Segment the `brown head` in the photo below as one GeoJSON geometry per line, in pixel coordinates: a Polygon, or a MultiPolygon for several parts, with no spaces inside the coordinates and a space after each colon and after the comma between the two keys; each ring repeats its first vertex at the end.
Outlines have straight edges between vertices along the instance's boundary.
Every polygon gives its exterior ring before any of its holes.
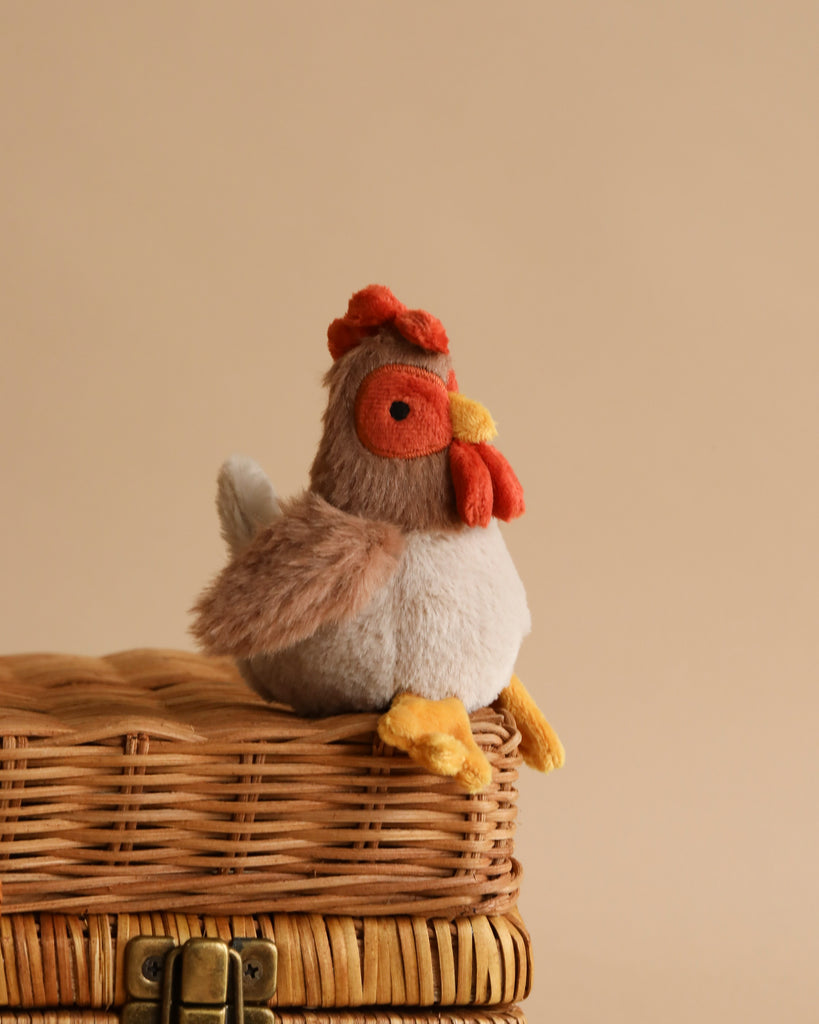
{"type": "Polygon", "coordinates": [[[524,512],[521,486],[505,459],[487,443],[496,433],[488,411],[458,392],[443,325],[427,312],[405,308],[386,287],[373,285],[353,295],[346,315],[332,323],[327,334],[334,362],[324,381],[330,390],[322,438],[311,471],[311,488],[338,508],[362,516],[394,523],[406,529],[443,529],[488,524],[492,515],[508,520],[524,512]]]}

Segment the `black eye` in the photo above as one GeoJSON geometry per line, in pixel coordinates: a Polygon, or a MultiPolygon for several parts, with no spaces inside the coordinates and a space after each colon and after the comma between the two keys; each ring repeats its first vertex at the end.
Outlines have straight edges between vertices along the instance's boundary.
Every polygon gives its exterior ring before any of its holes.
{"type": "Polygon", "coordinates": [[[404,420],[410,414],[410,406],[406,403],[402,401],[394,401],[390,407],[390,414],[392,418],[398,421],[404,420]]]}

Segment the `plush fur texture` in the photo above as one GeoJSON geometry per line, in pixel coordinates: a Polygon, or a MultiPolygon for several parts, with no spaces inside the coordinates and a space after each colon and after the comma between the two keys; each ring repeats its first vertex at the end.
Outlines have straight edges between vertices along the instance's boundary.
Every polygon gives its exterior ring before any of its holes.
{"type": "Polygon", "coordinates": [[[447,353],[449,343],[445,329],[438,319],[424,310],[410,310],[396,298],[389,288],[382,285],[370,285],[351,296],[345,316],[334,320],[328,328],[328,346],[334,360],[340,358],[367,337],[379,333],[380,328],[390,328],[395,333],[420,348],[432,352],[447,353]]]}
{"type": "Polygon", "coordinates": [[[450,445],[450,465],[458,512],[462,520],[469,526],[487,526],[493,516],[506,521],[521,515],[525,509],[522,487],[507,460],[493,447],[485,443],[469,443],[456,438],[450,445]]]}
{"type": "Polygon", "coordinates": [[[457,439],[474,443],[490,441],[497,433],[496,425],[487,409],[479,403],[465,397],[453,389],[450,394],[450,416],[452,427],[452,432],[457,439]]]}
{"type": "Polygon", "coordinates": [[[325,626],[291,646],[254,658],[242,666],[247,679],[266,697],[292,704],[302,714],[317,715],[356,710],[385,711],[395,693],[407,691],[434,700],[457,695],[469,711],[490,704],[509,682],[519,647],[531,624],[524,589],[495,522],[485,529],[407,533],[398,568],[353,618],[325,626]]]}
{"type": "Polygon", "coordinates": [[[477,745],[472,734],[469,719],[460,700],[454,698],[432,701],[407,693],[396,696],[389,711],[380,718],[378,725],[379,736],[386,743],[405,751],[416,761],[437,774],[455,777],[468,792],[478,792],[491,781],[491,767],[486,757],[477,745]]]}
{"type": "Polygon", "coordinates": [[[282,514],[260,532],[234,558],[196,604],[193,632],[209,653],[246,657],[287,647],[312,636],[321,626],[336,625],[355,617],[395,573],[405,543],[400,531],[392,525],[345,514],[314,494],[308,493],[283,505],[282,514]]]}
{"type": "Polygon", "coordinates": [[[356,395],[354,413],[357,437],[370,453],[388,458],[414,459],[439,452],[448,446],[452,438],[453,430],[450,413],[450,394],[439,376],[420,367],[386,364],[365,377],[356,395]]]}
{"type": "Polygon", "coordinates": [[[486,443],[481,443],[476,446],[481,458],[489,471],[492,483],[493,495],[492,516],[507,522],[522,515],[525,510],[523,489],[509,462],[495,447],[486,443]]]}
{"type": "Polygon", "coordinates": [[[254,460],[241,456],[232,456],[220,468],[217,485],[217,506],[223,538],[234,556],[249,544],[261,527],[269,524],[281,511],[272,486],[267,476],[254,460]]]}
{"type": "Polygon", "coordinates": [[[493,494],[491,475],[476,446],[456,439],[450,445],[450,465],[459,516],[469,527],[487,527],[492,518],[493,494]]]}
{"type": "Polygon", "coordinates": [[[448,352],[448,337],[440,321],[431,314],[423,310],[406,310],[397,316],[394,322],[395,329],[405,338],[415,345],[429,351],[448,352]]]}
{"type": "Polygon", "coordinates": [[[398,363],[423,369],[436,374],[446,383],[450,368],[448,355],[427,353],[389,331],[366,339],[333,364],[325,379],[330,392],[324,418],[324,432],[311,470],[310,487],[330,503],[350,513],[393,523],[407,530],[456,528],[460,525],[446,449],[416,459],[394,459],[374,454],[366,449],[357,435],[354,414],[356,398],[363,379],[379,367],[398,363]]]}
{"type": "Polygon", "coordinates": [[[496,702],[496,706],[510,710],[522,735],[520,751],[526,763],[531,767],[544,772],[561,767],[565,761],[565,751],[558,737],[517,676],[513,675],[510,684],[501,693],[496,702]]]}
{"type": "Polygon", "coordinates": [[[251,460],[230,459],[220,473],[217,499],[222,529],[233,559],[198,601],[193,632],[209,652],[234,655],[246,679],[265,697],[290,704],[303,715],[321,715],[360,710],[380,711],[379,735],[434,771],[455,777],[472,792],[489,782],[489,765],[471,737],[467,713],[495,700],[518,715],[528,762],[544,770],[563,762],[560,742],[516,678],[509,684],[518,650],[530,624],[524,590],[493,516],[509,520],[523,511],[523,490],[506,460],[487,443],[496,429],[486,409],[458,394],[444,327],[430,313],[408,309],[384,286],[371,286],[352,296],[345,316],[332,323],[327,336],[334,363],[324,381],[330,389],[323,434],[310,474],[310,491],[280,508],[267,478],[251,460]]]}

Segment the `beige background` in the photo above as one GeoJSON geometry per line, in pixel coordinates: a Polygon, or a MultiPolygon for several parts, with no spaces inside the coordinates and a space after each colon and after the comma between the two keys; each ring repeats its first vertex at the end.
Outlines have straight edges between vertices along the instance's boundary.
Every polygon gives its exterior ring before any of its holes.
{"type": "Polygon", "coordinates": [[[98,653],[135,645],[188,646],[186,608],[223,559],[212,502],[214,474],[224,455],[240,450],[261,460],[284,495],[302,488],[319,434],[326,327],[355,289],[376,280],[445,321],[463,391],[487,404],[501,425],[499,443],[527,487],[528,514],[505,532],[528,589],[535,623],[518,667],[568,746],[566,770],[545,780],[528,772],[522,781],[519,850],[526,869],[522,909],[533,932],[538,966],[530,1022],[816,1021],[819,1004],[817,780],[819,325],[819,7],[813,2],[554,3],[418,2],[0,2],[1,342],[0,650],[51,649],[98,653]]]}

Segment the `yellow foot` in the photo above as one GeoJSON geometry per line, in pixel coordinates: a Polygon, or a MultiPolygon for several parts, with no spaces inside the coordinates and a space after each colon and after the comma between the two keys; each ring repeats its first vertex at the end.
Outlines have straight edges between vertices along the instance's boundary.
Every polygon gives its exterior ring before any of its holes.
{"type": "Polygon", "coordinates": [[[565,751],[558,737],[517,676],[513,675],[510,684],[501,693],[496,701],[496,705],[507,709],[512,713],[522,737],[520,751],[526,763],[531,767],[544,772],[561,767],[565,761],[565,751]]]}
{"type": "Polygon", "coordinates": [[[436,774],[453,777],[470,793],[477,793],[490,783],[492,775],[491,765],[475,742],[467,713],[462,702],[456,698],[429,700],[410,693],[404,693],[394,697],[390,710],[380,717],[377,733],[384,742],[404,751],[416,762],[436,774]]]}

